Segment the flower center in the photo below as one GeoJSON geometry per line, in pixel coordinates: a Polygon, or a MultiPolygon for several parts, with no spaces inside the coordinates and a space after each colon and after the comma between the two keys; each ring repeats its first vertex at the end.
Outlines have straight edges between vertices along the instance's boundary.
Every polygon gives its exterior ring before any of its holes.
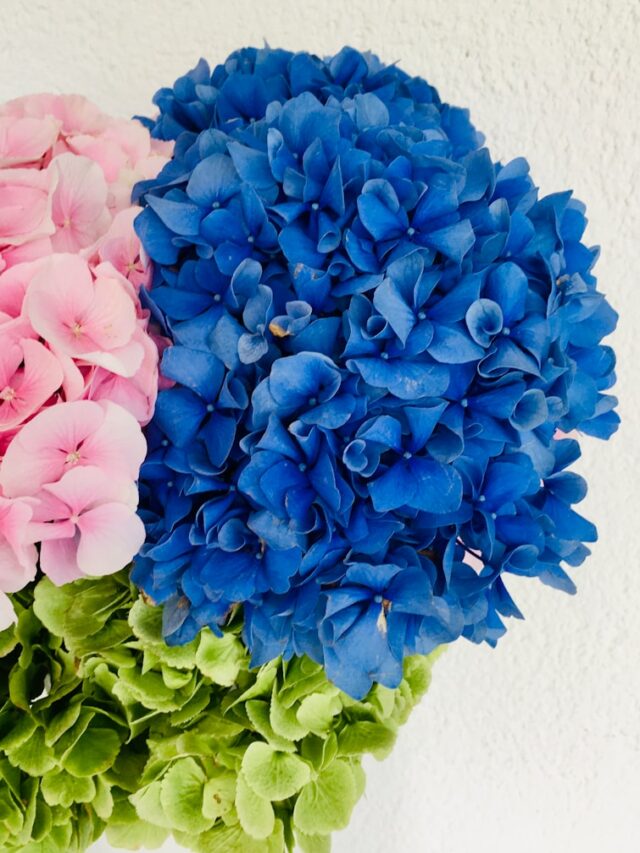
{"type": "Polygon", "coordinates": [[[83,332],[83,328],[80,322],[76,321],[71,328],[72,333],[77,339],[81,336],[83,332]]]}
{"type": "Polygon", "coordinates": [[[0,393],[0,400],[7,402],[11,401],[15,398],[16,394],[15,389],[10,386],[6,386],[0,393]]]}
{"type": "Polygon", "coordinates": [[[71,221],[70,217],[65,217],[62,223],[62,227],[65,228],[69,228],[71,225],[71,221]]]}
{"type": "Polygon", "coordinates": [[[75,465],[80,459],[81,455],[79,450],[74,450],[76,451],[69,452],[64,463],[70,465],[75,465]]]}

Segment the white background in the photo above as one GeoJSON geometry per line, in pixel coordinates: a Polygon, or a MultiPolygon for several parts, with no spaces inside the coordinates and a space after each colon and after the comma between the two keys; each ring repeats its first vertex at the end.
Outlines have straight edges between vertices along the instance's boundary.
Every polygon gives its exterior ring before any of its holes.
{"type": "Polygon", "coordinates": [[[235,48],[268,40],[271,45],[330,54],[348,42],[429,78],[447,101],[469,106],[496,159],[526,154],[543,192],[573,187],[590,213],[589,241],[603,246],[598,268],[601,286],[622,316],[614,341],[619,355],[619,388],[624,427],[608,445],[585,440],[582,470],[592,487],[583,509],[598,525],[601,537],[591,558],[577,573],[579,596],[570,598],[529,581],[510,585],[528,620],[514,623],[496,651],[458,642],[437,665],[431,693],[403,731],[393,756],[385,764],[369,764],[368,789],[348,829],[335,838],[335,853],[632,853],[640,846],[640,572],[636,536],[640,533],[637,365],[640,359],[639,201],[640,159],[640,3],[629,0],[495,0],[408,0],[222,1],[146,0],[15,2],[0,3],[0,100],[43,89],[83,92],[111,113],[124,115],[148,111],[154,89],[171,82],[203,55],[216,64],[235,48]]]}

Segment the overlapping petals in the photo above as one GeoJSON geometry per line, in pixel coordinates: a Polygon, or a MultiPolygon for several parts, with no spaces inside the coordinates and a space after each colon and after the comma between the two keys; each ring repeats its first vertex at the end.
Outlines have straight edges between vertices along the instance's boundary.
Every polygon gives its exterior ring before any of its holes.
{"type": "MultiPolygon", "coordinates": [[[[155,96],[160,115],[144,122],[155,139],[176,141],[174,157],[155,179],[140,182],[135,193],[143,208],[134,226],[156,270],[148,299],[172,344],[162,358],[163,381],[141,477],[141,511],[148,535],[133,574],[139,585],[164,607],[164,634],[171,643],[187,642],[205,624],[217,629],[243,605],[246,642],[256,663],[304,652],[325,665],[331,678],[353,696],[363,696],[374,681],[397,687],[405,654],[423,652],[460,637],[496,644],[508,616],[521,616],[506,587],[508,573],[530,576],[571,592],[567,568],[583,561],[596,530],[571,507],[584,496],[584,482],[566,469],[580,453],[576,441],[558,436],[576,429],[605,439],[615,430],[614,355],[601,341],[617,322],[591,271],[598,252],[583,244],[584,207],[565,192],[540,199],[525,160],[494,164],[465,111],[446,105],[426,82],[347,47],[330,59],[267,49],[238,51],[213,70],[204,62],[155,96]]],[[[128,248],[112,245],[104,257],[122,273],[128,248]]]]}
{"type": "MultiPolygon", "coordinates": [[[[130,561],[144,540],[144,529],[136,513],[138,472],[147,448],[140,427],[151,419],[158,388],[158,333],[149,333],[149,311],[141,306],[140,290],[149,284],[150,269],[132,225],[137,210],[130,205],[130,190],[135,181],[153,176],[167,161],[164,143],[155,143],[140,123],[111,119],[81,97],[42,95],[18,99],[0,107],[0,596],[17,591],[34,578],[38,565],[58,583],[86,574],[116,572],[130,561]]],[[[5,596],[0,603],[3,623],[13,618],[5,596]]]]}

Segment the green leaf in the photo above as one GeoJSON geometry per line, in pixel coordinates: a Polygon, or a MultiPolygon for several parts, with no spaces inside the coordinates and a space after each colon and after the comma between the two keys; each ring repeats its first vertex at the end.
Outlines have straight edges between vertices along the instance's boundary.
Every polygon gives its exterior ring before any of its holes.
{"type": "Polygon", "coordinates": [[[312,835],[306,834],[296,829],[296,841],[302,853],[331,853],[331,837],[328,835],[312,835]]]}
{"type": "Polygon", "coordinates": [[[92,776],[105,771],[113,765],[121,748],[121,740],[117,733],[112,729],[97,727],[87,729],[80,737],[62,759],[62,766],[71,774],[79,777],[92,776]]]}
{"type": "Polygon", "coordinates": [[[260,796],[247,784],[244,775],[240,772],[237,781],[235,805],[240,823],[244,831],[253,838],[260,840],[266,838],[272,834],[275,823],[275,815],[270,801],[260,796]]]}
{"type": "Polygon", "coordinates": [[[342,711],[342,703],[338,695],[318,693],[312,693],[304,698],[298,708],[296,714],[298,722],[309,731],[321,735],[327,733],[331,728],[335,716],[342,711]]]}
{"type": "Polygon", "coordinates": [[[52,718],[46,729],[45,738],[47,745],[52,745],[77,722],[82,709],[82,705],[80,701],[73,701],[61,712],[52,718]]]}
{"type": "Polygon", "coordinates": [[[124,702],[128,702],[130,696],[151,710],[170,711],[177,710],[181,705],[176,695],[175,691],[166,686],[160,673],[150,672],[143,674],[136,670],[126,670],[120,671],[120,679],[114,688],[114,693],[124,702]]]}
{"type": "Polygon", "coordinates": [[[175,762],[163,777],[160,799],[163,808],[174,829],[186,832],[195,833],[203,832],[211,827],[211,820],[205,817],[203,813],[203,802],[204,786],[206,779],[204,772],[193,758],[185,758],[175,762]]]}
{"type": "Polygon", "coordinates": [[[236,783],[237,777],[236,773],[228,770],[216,768],[214,772],[204,786],[203,797],[203,814],[213,821],[227,813],[234,805],[236,794],[236,783]]]}
{"type": "Polygon", "coordinates": [[[337,760],[318,775],[317,779],[304,786],[297,799],[293,814],[294,825],[304,833],[311,835],[326,835],[332,832],[346,827],[357,799],[357,789],[352,771],[347,761],[337,760]]]}
{"type": "Polygon", "coordinates": [[[89,777],[80,778],[72,776],[64,771],[58,771],[44,776],[41,782],[41,788],[45,801],[50,805],[60,805],[68,809],[74,803],[90,803],[96,795],[96,787],[93,780],[89,777]]]}
{"type": "Polygon", "coordinates": [[[207,628],[201,632],[200,640],[196,656],[196,665],[204,675],[216,684],[227,687],[234,685],[240,670],[245,663],[246,653],[239,639],[233,633],[226,633],[220,638],[207,628]]]}
{"type": "MultiPolygon", "coordinates": [[[[27,714],[21,714],[16,724],[9,728],[7,732],[0,742],[0,751],[9,752],[23,744],[32,736],[37,727],[35,720],[27,714]]],[[[9,716],[10,720],[15,719],[14,713],[9,716]]]]}
{"type": "Polygon", "coordinates": [[[171,713],[169,720],[172,726],[180,727],[190,722],[202,712],[209,704],[211,696],[211,691],[207,685],[202,684],[188,701],[179,709],[171,713]]]}
{"type": "Polygon", "coordinates": [[[169,835],[167,829],[142,820],[138,816],[133,806],[125,799],[121,799],[115,802],[113,814],[107,826],[106,833],[107,839],[110,845],[116,848],[135,850],[142,848],[155,849],[161,846],[169,835]]]}
{"type": "Polygon", "coordinates": [[[273,729],[278,735],[294,741],[299,740],[309,733],[309,729],[298,720],[296,709],[292,707],[288,708],[281,704],[277,691],[277,685],[274,684],[272,695],[270,711],[270,722],[273,729]]]}
{"type": "Polygon", "coordinates": [[[61,637],[65,635],[65,618],[72,604],[73,595],[71,591],[71,585],[56,586],[45,576],[40,580],[35,588],[33,609],[38,618],[50,632],[61,637]]]}
{"type": "Polygon", "coordinates": [[[147,605],[140,596],[133,604],[129,612],[128,620],[135,636],[149,644],[161,643],[163,641],[162,628],[162,608],[160,607],[147,605]]]}
{"type": "Polygon", "coordinates": [[[134,807],[140,819],[156,826],[168,829],[172,828],[172,822],[167,816],[161,801],[162,780],[158,780],[140,789],[130,796],[130,801],[134,807]]]}
{"type": "Polygon", "coordinates": [[[292,752],[296,752],[296,746],[294,742],[277,734],[273,729],[270,722],[270,704],[266,701],[254,699],[246,702],[245,709],[250,722],[258,733],[273,746],[277,749],[292,752]]]}
{"type": "MultiPolygon", "coordinates": [[[[237,704],[244,702],[250,699],[267,697],[271,692],[276,678],[278,666],[278,662],[274,660],[260,667],[253,683],[230,703],[227,707],[232,707],[237,704]]],[[[223,711],[227,709],[223,700],[223,711]]]]}
{"type": "Polygon", "coordinates": [[[43,729],[37,728],[30,737],[19,746],[8,753],[9,761],[31,776],[42,776],[56,766],[56,761],[52,749],[46,746],[43,729]]]}
{"type": "Polygon", "coordinates": [[[135,636],[140,640],[145,650],[151,653],[158,660],[178,668],[193,669],[195,662],[195,655],[198,641],[196,640],[181,646],[168,646],[164,641],[162,630],[162,607],[148,605],[139,597],[131,607],[129,614],[129,623],[135,636]]]}
{"type": "Polygon", "coordinates": [[[184,689],[190,682],[195,682],[195,674],[190,672],[185,672],[165,664],[161,664],[161,673],[164,684],[173,691],[184,689]]]}
{"type": "Polygon", "coordinates": [[[91,804],[99,818],[106,821],[110,818],[113,812],[114,802],[109,785],[104,780],[100,775],[94,779],[96,789],[96,793],[91,804]]]}
{"type": "Polygon", "coordinates": [[[244,832],[240,825],[226,826],[220,823],[210,831],[202,835],[194,842],[192,836],[188,835],[183,838],[178,835],[176,840],[190,846],[199,853],[282,853],[285,849],[283,826],[281,820],[276,820],[273,834],[266,840],[257,840],[252,838],[244,832]]]}
{"type": "Polygon", "coordinates": [[[318,772],[325,768],[334,761],[338,751],[338,740],[335,732],[331,732],[328,737],[322,738],[318,736],[312,735],[307,736],[301,743],[300,752],[303,758],[311,763],[314,769],[318,772]]]}
{"type": "Polygon", "coordinates": [[[394,745],[397,735],[396,731],[380,723],[363,721],[348,724],[339,735],[339,752],[343,755],[358,755],[369,752],[381,757],[386,756],[394,745]]]}
{"type": "Polygon", "coordinates": [[[410,688],[414,701],[417,702],[425,693],[428,689],[431,679],[431,668],[440,655],[444,650],[444,645],[435,650],[428,656],[416,655],[406,658],[404,664],[404,677],[410,688]]]}
{"type": "Polygon", "coordinates": [[[52,827],[52,815],[51,810],[43,798],[38,798],[36,805],[36,812],[34,817],[34,821],[31,832],[32,840],[36,842],[40,842],[50,834],[52,827]]]}
{"type": "Polygon", "coordinates": [[[6,657],[16,646],[18,642],[14,625],[10,625],[9,627],[1,631],[0,632],[0,658],[6,657]]]}
{"type": "Polygon", "coordinates": [[[246,781],[257,794],[272,801],[277,801],[285,799],[291,796],[301,789],[310,778],[310,768],[304,761],[297,756],[290,753],[276,750],[268,744],[260,742],[252,742],[247,749],[242,760],[242,768],[246,781]]]}

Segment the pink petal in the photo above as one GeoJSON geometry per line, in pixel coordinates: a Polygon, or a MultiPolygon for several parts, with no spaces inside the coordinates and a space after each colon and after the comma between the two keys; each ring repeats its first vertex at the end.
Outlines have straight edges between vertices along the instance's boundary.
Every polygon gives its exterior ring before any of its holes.
{"type": "Polygon", "coordinates": [[[77,401],[57,405],[42,411],[23,427],[10,444],[0,465],[0,487],[7,496],[33,495],[38,493],[44,484],[57,481],[71,465],[89,462],[81,454],[75,456],[84,441],[97,430],[104,421],[105,411],[100,404],[87,401],[77,401]]]}
{"type": "Polygon", "coordinates": [[[135,306],[130,296],[117,278],[98,277],[95,282],[92,302],[89,306],[84,317],[84,322],[87,336],[94,342],[96,349],[108,351],[123,347],[129,343],[136,327],[135,306]]]}
{"type": "Polygon", "coordinates": [[[99,403],[104,413],[104,419],[100,427],[87,438],[82,449],[82,456],[92,465],[100,468],[112,476],[125,478],[134,481],[138,479],[139,471],[147,452],[147,444],[139,424],[134,416],[124,408],[112,402],[105,400],[99,403]]]}
{"type": "Polygon", "coordinates": [[[51,505],[58,518],[62,518],[57,508],[64,505],[67,509],[63,517],[72,520],[74,524],[78,523],[77,518],[94,507],[107,502],[116,502],[124,504],[135,510],[137,503],[137,491],[134,484],[130,481],[94,466],[71,468],[58,482],[46,485],[40,494],[43,503],[36,509],[37,520],[43,520],[41,506],[48,498],[53,497],[55,501],[51,505]]]}
{"type": "Polygon", "coordinates": [[[70,355],[80,355],[84,351],[89,351],[96,347],[80,333],[85,312],[89,310],[93,297],[93,283],[90,270],[85,261],[79,257],[68,254],[52,255],[33,278],[26,294],[25,309],[32,325],[36,332],[55,348],[70,355]]]}
{"type": "Polygon", "coordinates": [[[16,319],[21,314],[27,289],[35,275],[43,265],[42,259],[30,262],[25,262],[9,267],[0,276],[0,312],[16,319]]]}
{"type": "Polygon", "coordinates": [[[102,367],[115,374],[125,377],[130,377],[134,375],[141,366],[144,356],[144,351],[141,345],[134,341],[132,341],[125,346],[108,352],[100,351],[85,353],[82,359],[88,363],[102,367]]]}
{"type": "Polygon", "coordinates": [[[73,536],[68,538],[49,540],[42,542],[40,553],[40,569],[57,585],[62,585],[82,577],[82,573],[78,565],[77,554],[80,537],[78,532],[73,536]]]}
{"type": "Polygon", "coordinates": [[[52,147],[57,137],[59,125],[53,118],[29,118],[0,117],[0,167],[8,167],[36,162],[42,158],[50,147],[52,147]]]}
{"type": "Polygon", "coordinates": [[[56,170],[58,175],[58,184],[53,194],[52,217],[57,230],[51,239],[55,251],[76,251],[92,244],[109,226],[111,218],[107,208],[107,186],[103,172],[97,164],[85,157],[69,153],[54,157],[50,167],[56,170]]]}
{"type": "Polygon", "coordinates": [[[63,378],[62,368],[54,355],[36,340],[21,340],[21,346],[17,348],[25,365],[20,371],[16,370],[12,377],[3,377],[3,359],[0,354],[0,430],[12,429],[25,421],[42,407],[43,405],[61,385],[63,378]],[[3,400],[2,395],[12,394],[3,400]]]}
{"type": "Polygon", "coordinates": [[[51,217],[52,196],[55,186],[56,176],[48,170],[41,171],[24,169],[0,169],[0,244],[17,246],[29,241],[53,234],[55,227],[51,217]]]}
{"type": "Polygon", "coordinates": [[[0,590],[7,592],[15,592],[22,588],[36,576],[37,551],[32,543],[30,526],[33,512],[33,502],[26,500],[8,500],[0,496],[0,590]]]}
{"type": "Polygon", "coordinates": [[[136,319],[134,302],[118,278],[99,277],[94,283],[87,262],[76,255],[62,254],[52,256],[47,264],[34,277],[28,289],[24,307],[33,327],[54,349],[71,356],[104,366],[124,375],[130,375],[136,371],[142,359],[142,354],[130,342],[136,328],[136,319]]]}
{"type": "Polygon", "coordinates": [[[79,520],[80,538],[77,555],[78,565],[85,575],[105,575],[118,571],[129,563],[139,551],[145,539],[145,530],[143,522],[130,508],[118,503],[108,503],[95,508],[83,514],[79,520]]]}

